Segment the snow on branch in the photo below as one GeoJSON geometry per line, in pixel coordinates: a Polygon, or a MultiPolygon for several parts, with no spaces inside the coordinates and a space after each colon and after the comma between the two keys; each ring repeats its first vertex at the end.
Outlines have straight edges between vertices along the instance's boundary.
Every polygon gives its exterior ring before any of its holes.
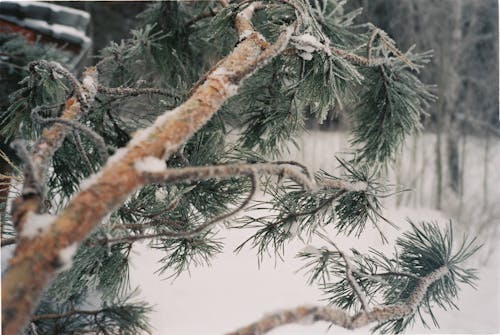
{"type": "Polygon", "coordinates": [[[123,96],[127,96],[150,95],[161,95],[173,97],[178,97],[175,94],[159,88],[141,88],[123,87],[119,87],[113,88],[102,86],[98,86],[98,92],[102,94],[110,95],[123,96]]]}
{"type": "MultiPolygon", "coordinates": [[[[49,232],[26,242],[22,238],[16,246],[16,250],[8,268],[2,279],[2,296],[3,334],[8,335],[17,334],[29,320],[29,316],[48,283],[56,273],[61,250],[86,238],[102,218],[123,202],[131,193],[146,182],[144,175],[135,168],[135,162],[150,156],[162,159],[167,159],[184,145],[190,137],[208,122],[221,106],[231,95],[236,94],[236,89],[249,76],[268,62],[287,46],[293,29],[288,27],[279,36],[273,44],[269,44],[253,34],[237,44],[231,53],[219,62],[213,70],[224,69],[225,74],[208,75],[183,104],[172,111],[167,111],[150,127],[131,140],[125,149],[115,154],[81,191],[73,196],[66,207],[55,219],[49,232]]],[[[54,153],[60,146],[64,138],[72,129],[64,124],[56,123],[44,131],[32,150],[32,161],[37,175],[43,176],[54,153]]],[[[76,98],[69,98],[61,119],[76,120],[97,92],[97,72],[95,68],[88,68],[84,74],[82,89],[89,96],[84,99],[85,106],[76,98]]],[[[38,209],[41,196],[28,199],[20,199],[14,204],[13,221],[19,224],[24,220],[25,214],[38,209]]],[[[244,15],[236,16],[235,27],[238,32],[253,28],[250,20],[253,9],[248,9],[244,15]]]]}
{"type": "Polygon", "coordinates": [[[26,238],[31,239],[35,237],[40,234],[47,232],[53,222],[55,218],[53,215],[47,214],[34,214],[32,211],[27,214],[26,220],[21,231],[20,236],[26,238]]]}
{"type": "Polygon", "coordinates": [[[351,315],[342,310],[330,307],[310,307],[304,306],[282,311],[266,316],[259,320],[247,326],[232,332],[225,335],[261,335],[281,326],[294,323],[311,323],[319,321],[325,321],[337,326],[350,330],[360,328],[376,322],[381,323],[388,321],[400,319],[411,315],[415,312],[422,301],[429,287],[449,274],[449,270],[445,265],[423,277],[420,277],[418,283],[409,297],[406,302],[396,304],[375,306],[368,311],[362,311],[355,315],[351,315]]]}

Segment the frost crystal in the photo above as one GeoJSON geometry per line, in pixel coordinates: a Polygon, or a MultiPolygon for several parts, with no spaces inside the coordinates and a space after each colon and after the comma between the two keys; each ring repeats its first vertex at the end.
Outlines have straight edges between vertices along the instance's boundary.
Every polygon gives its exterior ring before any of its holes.
{"type": "Polygon", "coordinates": [[[36,214],[32,212],[29,212],[25,223],[23,226],[21,233],[21,236],[31,239],[37,236],[46,232],[49,228],[53,221],[54,221],[55,217],[49,214],[36,214]]]}
{"type": "Polygon", "coordinates": [[[153,156],[148,156],[136,162],[134,166],[137,171],[142,172],[148,172],[153,173],[158,172],[162,172],[166,169],[166,165],[165,161],[153,156]]]}
{"type": "Polygon", "coordinates": [[[58,270],[58,272],[62,272],[67,270],[71,268],[72,264],[72,258],[77,250],[78,249],[78,245],[77,243],[73,243],[59,252],[59,261],[61,265],[61,266],[58,270]]]}

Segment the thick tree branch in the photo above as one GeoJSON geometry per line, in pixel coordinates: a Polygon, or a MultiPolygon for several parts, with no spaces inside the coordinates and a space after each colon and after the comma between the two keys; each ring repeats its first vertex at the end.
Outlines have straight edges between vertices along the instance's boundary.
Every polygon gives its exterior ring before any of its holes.
{"type": "MultiPolygon", "coordinates": [[[[19,333],[25,326],[44,289],[61,265],[60,251],[76,246],[86,237],[105,215],[121,204],[134,191],[146,182],[145,177],[134,168],[134,162],[149,156],[167,159],[174,153],[199,129],[210,119],[225,101],[236,93],[243,80],[282,51],[288,43],[292,30],[289,28],[284,30],[275,43],[270,45],[257,34],[252,34],[241,41],[228,56],[221,61],[217,67],[183,104],[159,117],[152,126],[139,132],[127,145],[110,158],[102,170],[85,183],[80,192],[73,197],[66,208],[55,218],[47,232],[32,239],[21,239],[17,245],[15,253],[2,280],[2,329],[4,335],[13,335],[19,333]]],[[[71,129],[61,124],[54,124],[43,136],[44,140],[34,147],[34,163],[38,166],[46,166],[54,151],[62,141],[63,136],[71,129]]],[[[250,25],[251,12],[246,10],[245,15],[238,15],[235,22],[236,31],[241,32],[250,25]]],[[[70,98],[63,116],[73,119],[78,112],[78,102],[70,98]]],[[[22,208],[18,206],[16,211],[26,212],[36,210],[37,205],[22,208]]]]}
{"type": "Polygon", "coordinates": [[[369,311],[363,311],[353,316],[348,314],[342,310],[329,307],[309,307],[303,306],[269,315],[247,326],[225,335],[261,335],[281,326],[294,323],[310,323],[318,321],[325,321],[346,329],[354,329],[363,327],[375,322],[381,323],[387,321],[400,319],[412,315],[416,310],[422,301],[430,285],[439,280],[449,273],[447,266],[443,266],[424,277],[419,278],[419,282],[413,292],[405,303],[389,305],[383,305],[374,307],[369,311]]]}

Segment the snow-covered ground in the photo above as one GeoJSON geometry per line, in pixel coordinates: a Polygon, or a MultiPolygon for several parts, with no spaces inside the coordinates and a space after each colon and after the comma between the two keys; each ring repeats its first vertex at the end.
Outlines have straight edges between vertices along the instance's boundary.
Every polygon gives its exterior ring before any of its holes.
{"type": "MultiPolygon", "coordinates": [[[[259,269],[255,251],[247,248],[238,254],[232,252],[236,246],[247,238],[250,232],[243,230],[220,231],[226,243],[224,252],[214,260],[211,267],[195,268],[188,274],[183,274],[173,282],[152,274],[157,268],[162,252],[150,250],[144,245],[139,245],[132,260],[131,277],[132,286],[140,286],[143,298],[156,306],[151,318],[155,334],[174,334],[179,335],[202,334],[222,334],[255,321],[266,313],[303,304],[313,305],[322,303],[321,291],[315,287],[307,286],[304,274],[296,271],[303,265],[295,256],[304,246],[303,242],[296,240],[290,243],[286,251],[284,262],[270,258],[264,260],[259,269]]],[[[452,217],[456,230],[469,234],[478,230],[477,225],[486,223],[480,236],[485,245],[479,254],[469,262],[470,267],[479,267],[478,290],[463,286],[458,303],[459,311],[436,311],[441,328],[426,329],[418,322],[407,334],[435,333],[460,334],[500,334],[500,248],[492,248],[499,243],[499,216],[492,205],[486,211],[483,206],[483,186],[482,179],[484,155],[480,140],[470,138],[466,149],[464,197],[462,202],[450,196],[445,188],[443,203],[446,213],[430,209],[435,201],[434,156],[434,138],[431,134],[415,139],[417,145],[412,147],[412,139],[404,150],[398,178],[396,172],[391,172],[391,180],[411,186],[417,191],[405,195],[400,199],[398,208],[395,199],[387,202],[385,215],[400,226],[402,231],[406,229],[405,217],[415,220],[434,220],[445,226],[452,217]]],[[[292,151],[289,157],[306,164],[313,170],[321,168],[333,171],[337,164],[333,158],[335,153],[346,151],[347,140],[344,134],[315,132],[306,136],[302,144],[302,151],[292,151]]],[[[367,334],[370,328],[349,331],[334,327],[327,332],[328,323],[319,323],[312,325],[291,325],[273,330],[270,335],[328,334],[367,334]]],[[[354,246],[362,251],[371,246],[390,253],[392,249],[391,245],[382,245],[377,233],[367,230],[359,241],[351,238],[335,237],[337,244],[344,249],[354,246]]],[[[488,198],[491,203],[498,202],[500,189],[494,187],[500,183],[500,174],[495,172],[500,155],[500,143],[492,143],[489,162],[490,173],[488,198]]],[[[395,238],[399,233],[388,226],[386,233],[391,238],[395,238]]],[[[313,241],[312,245],[323,246],[321,242],[313,241]]]]}

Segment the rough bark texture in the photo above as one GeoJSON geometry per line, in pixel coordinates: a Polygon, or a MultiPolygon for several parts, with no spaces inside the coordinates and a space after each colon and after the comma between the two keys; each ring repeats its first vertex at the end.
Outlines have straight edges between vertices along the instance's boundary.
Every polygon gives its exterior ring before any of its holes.
{"type": "MultiPolygon", "coordinates": [[[[13,335],[19,333],[26,324],[44,289],[61,265],[59,254],[62,249],[81,242],[97,225],[104,216],[122,203],[130,193],[134,191],[145,182],[143,175],[134,168],[134,162],[149,156],[166,159],[171,155],[211,118],[218,109],[237,89],[243,79],[284,49],[293,30],[287,29],[273,45],[269,45],[259,34],[252,34],[238,44],[230,55],[223,59],[204,81],[183,104],[159,117],[152,126],[138,133],[127,146],[110,158],[99,174],[86,184],[79,193],[74,196],[66,208],[55,219],[48,232],[32,239],[20,238],[15,253],[2,280],[2,329],[4,335],[13,335]]],[[[25,196],[14,210],[15,222],[21,223],[28,212],[37,210],[38,202],[33,197],[25,196]]],[[[245,30],[253,29],[250,20],[255,5],[249,5],[244,12],[236,17],[235,25],[239,35],[245,30]]],[[[61,130],[49,136],[59,138],[61,130]]],[[[54,125],[50,129],[57,127],[68,129],[63,125],[54,125]]],[[[70,101],[68,109],[78,102],[70,101]]]]}

